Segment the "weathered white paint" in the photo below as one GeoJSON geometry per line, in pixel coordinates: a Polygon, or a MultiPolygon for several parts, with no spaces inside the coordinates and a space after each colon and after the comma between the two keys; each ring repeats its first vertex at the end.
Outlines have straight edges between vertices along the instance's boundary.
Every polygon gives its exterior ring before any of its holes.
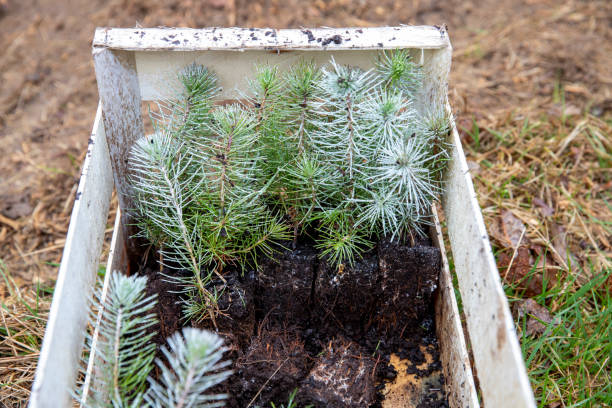
{"type": "Polygon", "coordinates": [[[421,90],[417,96],[415,106],[419,112],[426,114],[444,111],[446,104],[448,89],[448,77],[450,72],[452,53],[452,47],[449,40],[448,46],[439,50],[431,51],[427,51],[423,50],[420,56],[424,77],[421,90]]]}
{"type": "Polygon", "coordinates": [[[113,51],[106,49],[94,48],[93,55],[99,94],[103,111],[103,119],[120,209],[122,210],[124,234],[131,237],[133,229],[128,219],[128,211],[133,209],[131,188],[127,181],[129,152],[133,142],[143,136],[144,131],[141,113],[141,99],[133,52],[113,51]]]}
{"type": "Polygon", "coordinates": [[[440,274],[438,293],[435,300],[435,311],[436,331],[440,347],[440,358],[445,380],[446,394],[451,408],[460,408],[465,407],[478,408],[479,404],[469,357],[463,332],[458,307],[456,300],[440,223],[435,204],[432,209],[434,225],[430,228],[430,235],[435,245],[440,249],[442,257],[442,267],[440,274]]]}
{"type": "MultiPolygon", "coordinates": [[[[371,69],[380,51],[370,50],[359,51],[335,50],[324,51],[318,50],[284,52],[280,53],[257,50],[248,50],[244,52],[216,51],[178,52],[163,51],[157,52],[135,52],[137,74],[143,101],[157,100],[174,96],[180,88],[176,74],[190,64],[197,63],[213,69],[217,76],[222,90],[218,98],[222,100],[240,98],[239,90],[248,90],[249,81],[255,78],[255,67],[269,65],[277,67],[282,71],[294,65],[300,61],[310,61],[320,66],[328,64],[332,56],[337,63],[360,67],[366,70],[371,69]]],[[[425,54],[430,57],[439,51],[425,50],[425,54]]],[[[420,50],[415,50],[414,60],[417,61],[421,54],[420,50]]]]}
{"type": "MultiPolygon", "coordinates": [[[[127,268],[127,260],[125,250],[124,230],[121,226],[121,213],[118,209],[115,219],[112,239],[111,239],[109,256],[107,261],[105,278],[103,284],[100,300],[100,304],[104,305],[106,300],[110,283],[111,272],[116,271],[125,272],[127,268]]],[[[92,337],[92,345],[87,367],[85,380],[83,386],[82,402],[86,404],[93,373],[96,351],[97,340],[99,335],[99,327],[103,314],[103,308],[100,308],[97,315],[95,327],[92,337]]]]}
{"type": "MultiPolygon", "coordinates": [[[[97,29],[94,41],[94,59],[104,117],[104,128],[98,111],[95,129],[100,136],[106,127],[109,150],[94,157],[110,156],[122,210],[131,208],[130,193],[126,180],[127,155],[133,143],[143,132],[140,110],[141,99],[153,100],[167,95],[169,85],[159,86],[162,82],[190,62],[199,62],[215,70],[228,93],[221,96],[236,96],[231,91],[237,86],[243,86],[255,62],[267,62],[285,67],[299,58],[311,58],[318,62],[327,61],[331,54],[341,63],[349,63],[366,68],[371,67],[376,48],[409,48],[423,63],[426,76],[424,90],[418,97],[418,107],[422,112],[445,101],[451,52],[450,42],[444,30],[431,27],[386,27],[357,29],[311,29],[313,41],[305,30],[191,29],[97,29]],[[213,38],[221,33],[226,39],[220,43],[213,38]],[[332,39],[326,46],[316,38],[332,39]],[[342,37],[338,44],[332,40],[336,34],[342,37]]],[[[453,123],[453,156],[448,175],[448,190],[443,203],[449,230],[449,235],[485,406],[506,407],[532,407],[534,403],[507,305],[501,286],[459,139],[453,123]]],[[[31,407],[67,406],[68,390],[76,372],[87,312],[86,302],[92,290],[103,236],[102,214],[105,222],[112,186],[109,161],[102,161],[96,177],[90,177],[87,186],[83,178],[79,187],[97,205],[95,214],[82,209],[80,203],[75,204],[47,331],[32,396],[31,407]]],[[[478,407],[447,262],[440,280],[441,289],[436,306],[442,358],[452,406],[478,407]]],[[[115,231],[109,270],[123,270],[127,264],[124,240],[128,235],[125,210],[115,231]]],[[[85,169],[94,166],[89,154],[85,169]]]]}
{"type": "Polygon", "coordinates": [[[75,381],[79,365],[84,337],[90,298],[95,284],[113,186],[112,173],[102,119],[102,111],[99,105],[95,119],[73,209],[46,330],[42,346],[29,404],[31,408],[53,408],[70,406],[70,391],[75,381]]]}
{"type": "Polygon", "coordinates": [[[446,183],[446,192],[442,202],[447,222],[449,238],[471,345],[483,401],[485,406],[500,408],[535,407],[535,401],[530,386],[521,352],[506,298],[502,288],[499,275],[458,133],[453,122],[451,138],[453,146],[446,183]]]}
{"type": "Polygon", "coordinates": [[[243,51],[248,50],[351,50],[415,48],[420,49],[433,49],[444,48],[449,44],[446,29],[429,26],[402,26],[398,27],[293,29],[208,28],[202,29],[178,28],[97,28],[92,46],[119,50],[140,51],[182,51],[227,50],[243,51]]]}

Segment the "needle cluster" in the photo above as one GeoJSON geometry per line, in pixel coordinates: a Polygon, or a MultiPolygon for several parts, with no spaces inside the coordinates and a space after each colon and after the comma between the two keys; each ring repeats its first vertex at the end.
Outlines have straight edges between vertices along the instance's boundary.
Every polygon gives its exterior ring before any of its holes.
{"type": "Polygon", "coordinates": [[[422,71],[404,50],[381,53],[370,71],[338,64],[333,59],[322,70],[311,63],[301,62],[283,73],[271,66],[259,67],[240,104],[217,106],[212,101],[219,90],[215,75],[204,67],[192,65],[178,75],[182,86],[175,99],[163,101],[153,117],[156,133],[135,143],[130,156],[131,178],[137,202],[135,213],[142,234],[160,249],[162,262],[168,267],[192,272],[188,277],[178,272],[169,276],[184,287],[185,315],[189,318],[214,318],[217,294],[211,284],[216,275],[223,280],[223,266],[229,263],[243,264],[255,259],[258,253],[273,257],[273,243],[289,239],[292,230],[294,244],[301,233],[313,234],[322,256],[335,265],[350,263],[383,236],[400,241],[421,232],[421,226],[427,221],[432,203],[442,190],[441,180],[448,154],[448,120],[443,107],[430,107],[422,114],[413,105],[421,90],[422,71]]]}
{"type": "Polygon", "coordinates": [[[136,198],[135,216],[142,235],[159,248],[162,262],[166,267],[178,271],[168,276],[183,288],[184,312],[187,318],[201,319],[207,317],[214,319],[218,294],[208,288],[215,275],[222,278],[223,267],[228,263],[245,264],[256,251],[271,255],[271,241],[286,238],[286,227],[264,203],[262,196],[267,187],[260,177],[262,156],[257,148],[258,134],[258,121],[244,107],[237,104],[213,108],[212,98],[218,90],[216,77],[203,67],[190,66],[178,76],[184,88],[175,100],[164,101],[157,113],[151,115],[156,133],[142,138],[133,146],[130,156],[130,179],[136,198]],[[187,277],[181,274],[182,270],[191,271],[187,277]]]}
{"type": "Polygon", "coordinates": [[[152,312],[156,302],[155,296],[145,296],[147,277],[127,276],[113,271],[105,300],[102,289],[97,291],[90,314],[90,324],[98,329],[97,338],[87,335],[85,348],[88,354],[95,352],[90,358],[88,383],[79,384],[75,393],[76,399],[85,407],[140,407],[171,408],[183,406],[217,407],[222,405],[227,395],[219,394],[208,395],[209,389],[229,377],[231,371],[223,370],[231,363],[221,360],[225,349],[220,338],[214,334],[202,330],[187,328],[168,339],[168,348],[163,349],[166,362],[155,358],[156,346],[152,340],[157,322],[152,312]],[[162,373],[160,383],[149,375],[155,363],[162,373]]]}
{"type": "Polygon", "coordinates": [[[312,65],[302,64],[292,69],[283,77],[276,75],[276,83],[269,88],[285,90],[278,97],[275,125],[263,141],[268,167],[268,175],[277,170],[279,175],[273,195],[275,203],[280,204],[294,228],[294,237],[311,225],[316,229],[317,247],[332,264],[352,263],[356,257],[384,235],[397,240],[421,233],[420,227],[427,221],[431,205],[442,189],[441,180],[448,154],[448,120],[441,107],[430,107],[430,113],[422,115],[412,106],[421,86],[422,72],[404,50],[380,54],[374,69],[369,71],[338,64],[332,59],[327,67],[318,70],[312,65]]]}

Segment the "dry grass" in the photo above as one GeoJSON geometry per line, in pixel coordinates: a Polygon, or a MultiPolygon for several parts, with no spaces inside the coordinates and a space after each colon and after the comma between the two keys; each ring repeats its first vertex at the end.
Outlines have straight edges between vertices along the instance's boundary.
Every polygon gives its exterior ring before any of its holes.
{"type": "Polygon", "coordinates": [[[15,407],[26,406],[28,399],[45,328],[51,301],[52,289],[39,287],[35,288],[27,287],[19,288],[0,260],[0,278],[3,282],[3,290],[0,294],[0,367],[0,406],[15,407]]]}
{"type": "Polygon", "coordinates": [[[612,128],[609,123],[591,115],[557,116],[546,115],[539,118],[505,118],[498,122],[474,122],[464,130],[466,146],[470,152],[473,176],[478,187],[479,199],[490,233],[502,248],[507,246],[500,229],[502,211],[509,211],[525,225],[526,233],[520,245],[529,249],[532,259],[540,258],[536,266],[538,271],[574,269],[584,274],[584,279],[590,278],[590,270],[600,271],[612,267],[612,138],[612,128]]]}

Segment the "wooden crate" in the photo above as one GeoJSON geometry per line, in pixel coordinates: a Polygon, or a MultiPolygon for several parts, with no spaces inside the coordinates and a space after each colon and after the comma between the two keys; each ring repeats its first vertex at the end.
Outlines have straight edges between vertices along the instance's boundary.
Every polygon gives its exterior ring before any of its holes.
{"type": "MultiPolygon", "coordinates": [[[[117,190],[121,209],[131,207],[130,190],[125,178],[128,153],[132,145],[144,132],[141,111],[141,102],[161,99],[170,87],[164,82],[189,63],[197,62],[213,69],[218,75],[223,88],[222,99],[235,98],[235,89],[244,88],[255,63],[272,63],[284,68],[303,57],[324,64],[332,55],[338,63],[370,68],[377,53],[383,49],[408,49],[424,69],[424,85],[415,105],[421,109],[436,103],[450,108],[447,101],[447,82],[450,69],[452,49],[447,32],[443,28],[424,26],[402,26],[398,27],[299,30],[247,29],[138,29],[98,28],[95,33],[93,51],[100,100],[76,198],[30,402],[32,408],[71,406],[69,391],[75,380],[81,354],[90,297],[95,283],[113,186],[117,190]]],[[[447,189],[442,201],[472,355],[478,378],[481,403],[488,407],[535,407],[517,338],[456,128],[452,123],[452,156],[447,178],[447,189]]],[[[436,323],[447,393],[451,407],[479,407],[479,400],[448,265],[444,257],[435,305],[436,323]]],[[[130,244],[128,223],[118,211],[106,270],[125,270],[127,266],[127,248],[130,244]]],[[[445,255],[440,226],[434,209],[436,222],[430,235],[445,255]]]]}

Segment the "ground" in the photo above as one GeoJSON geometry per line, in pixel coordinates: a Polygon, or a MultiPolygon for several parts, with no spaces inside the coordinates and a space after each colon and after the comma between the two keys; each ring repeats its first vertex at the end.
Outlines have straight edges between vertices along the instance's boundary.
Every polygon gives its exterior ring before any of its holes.
{"type": "Polygon", "coordinates": [[[317,0],[312,2],[296,0],[191,0],[162,2],[81,0],[0,0],[0,268],[3,276],[0,285],[0,403],[9,406],[25,406],[35,366],[83,158],[96,107],[97,94],[90,47],[95,26],[235,26],[262,27],[366,26],[408,24],[446,24],[454,47],[450,97],[507,293],[517,313],[519,331],[536,398],[544,406],[611,404],[609,331],[610,299],[601,293],[612,264],[612,70],[612,3],[608,1],[546,1],[542,0],[468,1],[317,0]],[[540,324],[529,317],[540,313],[540,324]]]}

